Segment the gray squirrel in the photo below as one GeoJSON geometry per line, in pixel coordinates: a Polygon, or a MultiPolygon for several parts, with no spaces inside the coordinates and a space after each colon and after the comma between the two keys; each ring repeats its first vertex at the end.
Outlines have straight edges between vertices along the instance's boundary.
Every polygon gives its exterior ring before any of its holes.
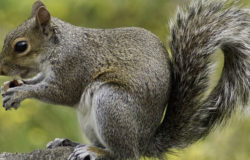
{"type": "Polygon", "coordinates": [[[6,36],[0,58],[0,74],[8,76],[18,76],[22,79],[15,82],[6,82],[2,87],[3,107],[7,110],[18,107],[25,98],[34,98],[49,103],[74,107],[78,112],[80,125],[93,145],[82,145],[66,139],[56,139],[48,144],[48,149],[60,146],[74,146],[76,150],[70,155],[69,160],[122,160],[133,159],[137,160],[141,157],[151,157],[164,159],[164,154],[175,148],[180,149],[186,147],[207,135],[215,125],[228,118],[235,109],[245,107],[249,99],[250,80],[250,12],[226,1],[205,0],[194,1],[187,7],[178,11],[175,22],[171,24],[170,47],[172,52],[170,57],[162,42],[153,34],[145,29],[138,28],[93,29],[74,26],[51,16],[45,5],[40,1],[36,1],[33,6],[31,17],[6,36]],[[216,86],[207,97],[203,95],[209,88],[208,82],[212,63],[210,57],[219,47],[224,53],[224,66],[222,74],[216,86]]]}

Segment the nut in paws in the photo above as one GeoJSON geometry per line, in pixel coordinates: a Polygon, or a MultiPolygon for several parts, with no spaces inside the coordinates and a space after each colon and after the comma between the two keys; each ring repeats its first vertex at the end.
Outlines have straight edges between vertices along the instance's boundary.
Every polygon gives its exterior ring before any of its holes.
{"type": "Polygon", "coordinates": [[[3,107],[7,110],[12,109],[10,108],[14,108],[17,109],[20,104],[21,100],[22,100],[21,95],[17,86],[21,86],[22,84],[22,82],[21,81],[13,80],[14,81],[9,81],[4,83],[4,84],[1,88],[2,97],[3,97],[2,99],[3,103],[3,107]]]}

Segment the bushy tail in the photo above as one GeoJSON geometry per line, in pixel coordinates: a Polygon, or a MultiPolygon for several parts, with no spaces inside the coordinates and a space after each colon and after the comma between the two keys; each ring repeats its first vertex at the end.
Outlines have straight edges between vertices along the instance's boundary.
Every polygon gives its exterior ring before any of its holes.
{"type": "Polygon", "coordinates": [[[195,2],[185,10],[180,10],[177,16],[176,22],[172,25],[171,32],[171,38],[170,45],[173,57],[172,64],[172,89],[164,121],[159,128],[150,145],[147,154],[153,156],[158,156],[172,148],[183,148],[207,135],[214,125],[229,117],[236,107],[245,106],[248,102],[250,87],[250,15],[248,10],[237,7],[232,4],[227,2],[209,1],[203,1],[195,2]],[[217,85],[205,100],[202,96],[208,88],[208,79],[211,69],[211,64],[208,57],[215,52],[219,47],[224,53],[224,59],[225,59],[223,71],[220,79],[217,85]]]}

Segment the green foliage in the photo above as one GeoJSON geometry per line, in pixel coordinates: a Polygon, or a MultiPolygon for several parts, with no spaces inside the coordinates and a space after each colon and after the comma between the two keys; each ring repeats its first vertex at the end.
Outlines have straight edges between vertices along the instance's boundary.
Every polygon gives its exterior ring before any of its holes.
{"type": "MultiPolygon", "coordinates": [[[[181,4],[182,0],[107,0],[103,1],[97,0],[60,0],[60,2],[55,0],[44,0],[52,15],[76,25],[95,28],[109,28],[129,26],[134,26],[146,28],[156,34],[165,44],[166,38],[169,33],[168,23],[170,18],[174,16],[177,4],[181,4]]],[[[0,109],[0,152],[8,151],[9,152],[28,152],[34,149],[44,148],[47,142],[57,137],[63,137],[78,141],[86,142],[82,136],[77,121],[77,116],[74,109],[58,106],[54,106],[39,102],[36,100],[25,100],[17,111],[4,111],[4,108],[0,109]]],[[[181,152],[177,151],[174,155],[170,155],[170,160],[192,160],[196,159],[203,160],[250,160],[250,117],[249,115],[241,120],[234,119],[226,129],[215,132],[206,139],[181,152]]],[[[0,46],[2,46],[5,35],[30,16],[31,6],[34,0],[0,0],[0,46]]],[[[9,79],[5,77],[0,77],[0,84],[9,79]]],[[[250,4],[250,0],[245,0],[243,4],[250,4]]]]}

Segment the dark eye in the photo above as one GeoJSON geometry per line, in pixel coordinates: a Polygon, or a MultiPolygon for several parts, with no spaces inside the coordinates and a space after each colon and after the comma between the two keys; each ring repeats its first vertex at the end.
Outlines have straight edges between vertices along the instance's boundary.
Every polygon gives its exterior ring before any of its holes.
{"type": "Polygon", "coordinates": [[[27,41],[20,41],[16,43],[14,48],[15,50],[15,52],[20,53],[24,52],[24,50],[25,52],[28,47],[27,41]]]}

